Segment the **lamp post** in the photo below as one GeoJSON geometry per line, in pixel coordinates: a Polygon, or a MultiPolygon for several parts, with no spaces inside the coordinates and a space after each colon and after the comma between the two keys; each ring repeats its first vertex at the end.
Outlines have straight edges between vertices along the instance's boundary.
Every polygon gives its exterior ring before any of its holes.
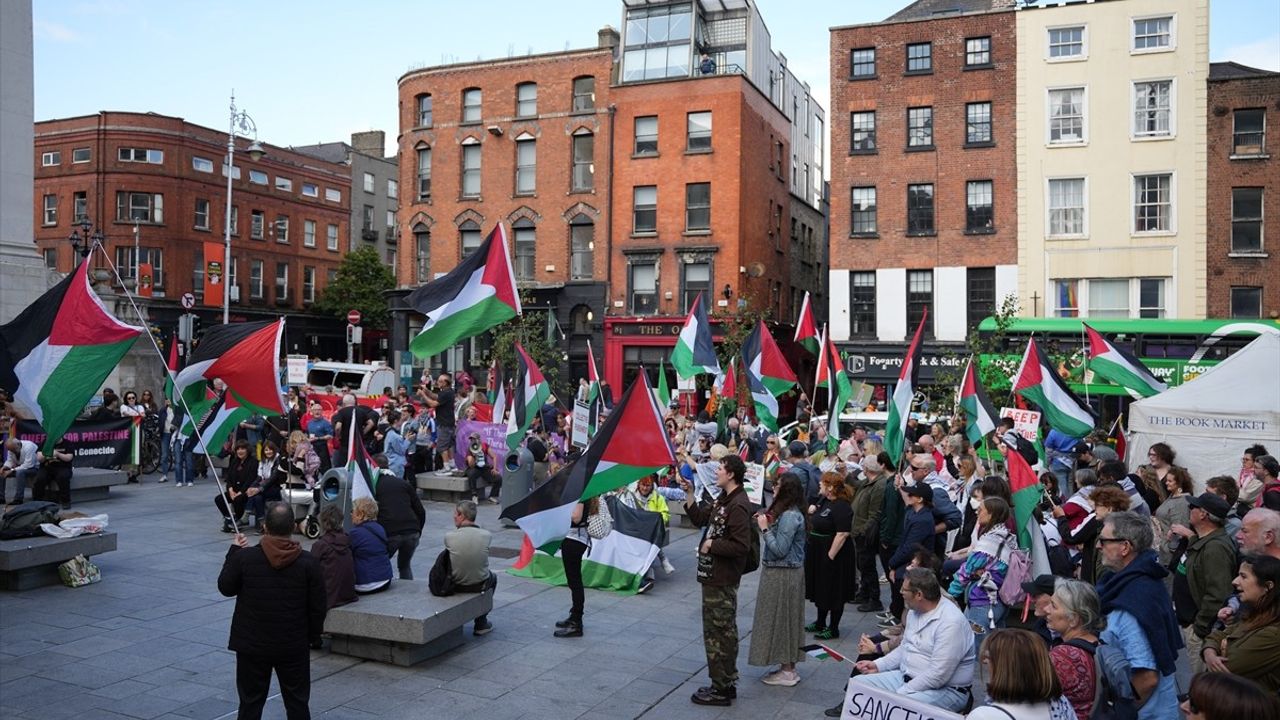
{"type": "Polygon", "coordinates": [[[79,225],[80,230],[74,230],[68,239],[73,248],[73,270],[80,262],[76,256],[82,259],[87,259],[91,253],[94,246],[103,244],[104,236],[100,229],[92,232],[92,225],[86,217],[79,225]]]}
{"type": "Polygon", "coordinates": [[[227,187],[224,229],[224,262],[222,270],[222,278],[224,295],[223,312],[223,324],[229,323],[230,288],[231,249],[232,195],[233,190],[235,141],[238,129],[241,133],[252,133],[253,141],[246,150],[250,158],[257,162],[265,153],[257,138],[256,124],[246,112],[237,110],[232,92],[230,106],[230,117],[227,148],[227,161],[226,165],[227,187]]]}

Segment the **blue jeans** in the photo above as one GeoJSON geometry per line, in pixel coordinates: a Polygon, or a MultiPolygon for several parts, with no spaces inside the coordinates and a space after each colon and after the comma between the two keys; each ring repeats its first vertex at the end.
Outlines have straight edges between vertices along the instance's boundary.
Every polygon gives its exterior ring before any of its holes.
{"type": "MultiPolygon", "coordinates": [[[[12,504],[20,504],[24,501],[26,488],[34,481],[37,476],[40,468],[37,466],[27,469],[20,469],[10,474],[15,485],[15,492],[12,504]]],[[[5,487],[0,484],[0,496],[4,495],[5,487]]],[[[4,482],[7,486],[7,477],[4,482]]],[[[0,500],[4,500],[1,496],[0,500]]]]}
{"type": "Polygon", "coordinates": [[[898,669],[870,674],[861,674],[851,678],[851,682],[866,684],[884,690],[955,713],[962,712],[968,700],[968,696],[964,691],[949,687],[933,689],[910,693],[902,692],[900,688],[905,684],[904,674],[898,669]]]}
{"type": "Polygon", "coordinates": [[[194,459],[193,452],[189,450],[185,450],[180,446],[174,449],[174,455],[171,459],[174,469],[174,474],[175,483],[194,483],[194,459]]]}
{"type": "Polygon", "coordinates": [[[975,637],[975,653],[979,653],[981,644],[986,635],[996,628],[1003,627],[1003,621],[1007,610],[1004,604],[998,601],[991,605],[969,605],[964,612],[966,618],[974,629],[975,637]]]}
{"type": "Polygon", "coordinates": [[[162,474],[167,476],[174,468],[172,443],[173,437],[173,432],[162,433],[160,445],[161,454],[159,466],[159,470],[162,474]]]}

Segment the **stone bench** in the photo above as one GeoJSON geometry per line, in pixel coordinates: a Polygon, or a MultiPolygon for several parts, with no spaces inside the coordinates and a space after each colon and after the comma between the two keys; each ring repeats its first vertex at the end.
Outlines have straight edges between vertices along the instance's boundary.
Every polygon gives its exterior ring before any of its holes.
{"type": "Polygon", "coordinates": [[[415,483],[425,499],[444,502],[457,502],[471,497],[471,493],[466,476],[439,474],[432,472],[423,472],[415,475],[415,483]]]}
{"type": "Polygon", "coordinates": [[[110,487],[127,484],[127,475],[124,471],[94,468],[74,468],[71,480],[71,500],[73,504],[108,499],[110,487]]]}
{"type": "Polygon", "coordinates": [[[115,532],[109,530],[99,533],[81,535],[73,538],[61,539],[43,535],[35,537],[0,541],[0,590],[24,590],[62,582],[56,569],[58,565],[78,555],[90,556],[117,550],[117,537],[115,532]]]}
{"type": "Polygon", "coordinates": [[[667,502],[670,515],[670,525],[686,528],[691,528],[695,527],[688,517],[684,503],[668,500],[667,502]]]}
{"type": "Polygon", "coordinates": [[[453,649],[464,643],[464,626],[493,609],[493,591],[437,597],[429,593],[427,581],[395,579],[388,590],[370,595],[361,595],[359,601],[328,610],[324,630],[332,636],[331,652],[403,666],[410,666],[453,649]]]}

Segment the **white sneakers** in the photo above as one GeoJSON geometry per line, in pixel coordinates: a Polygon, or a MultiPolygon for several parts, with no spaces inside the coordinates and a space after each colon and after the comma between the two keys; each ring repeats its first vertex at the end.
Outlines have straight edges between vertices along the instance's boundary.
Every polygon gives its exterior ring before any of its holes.
{"type": "Polygon", "coordinates": [[[800,678],[797,672],[793,671],[786,671],[782,669],[768,673],[760,679],[765,685],[791,687],[796,685],[800,682],[800,678]]]}
{"type": "Polygon", "coordinates": [[[669,575],[675,572],[675,567],[664,557],[662,560],[662,567],[665,573],[669,575]]]}

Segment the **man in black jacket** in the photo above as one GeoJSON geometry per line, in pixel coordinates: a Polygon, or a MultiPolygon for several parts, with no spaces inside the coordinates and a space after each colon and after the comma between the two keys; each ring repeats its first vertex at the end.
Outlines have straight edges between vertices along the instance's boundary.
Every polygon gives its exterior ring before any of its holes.
{"type": "Polygon", "coordinates": [[[387,535],[388,557],[396,557],[400,580],[413,580],[411,561],[420,540],[422,530],[425,524],[425,510],[415,489],[401,477],[395,475],[388,469],[388,458],[379,452],[373,459],[380,469],[378,478],[375,482],[374,498],[378,506],[378,523],[382,525],[387,535]]]}
{"type": "Polygon", "coordinates": [[[289,720],[309,720],[310,662],[309,647],[319,642],[326,612],[325,588],[318,562],[291,537],[294,526],[293,510],[287,503],[277,502],[268,507],[265,521],[267,533],[256,547],[249,547],[243,534],[237,534],[234,545],[229,549],[218,579],[218,589],[224,596],[237,598],[231,626],[228,648],[236,653],[240,720],[260,719],[269,690],[271,673],[275,671],[289,720]]]}

